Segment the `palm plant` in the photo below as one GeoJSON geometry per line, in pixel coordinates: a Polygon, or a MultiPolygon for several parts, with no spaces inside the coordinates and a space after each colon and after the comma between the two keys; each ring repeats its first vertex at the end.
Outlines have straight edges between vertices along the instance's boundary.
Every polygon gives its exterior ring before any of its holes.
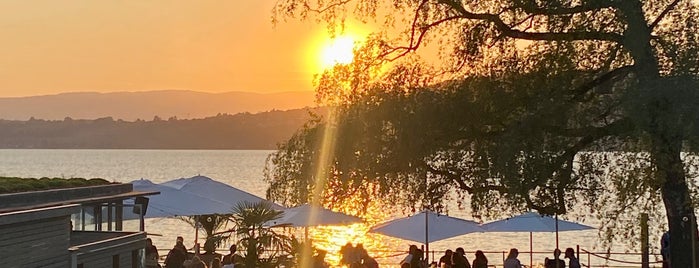
{"type": "Polygon", "coordinates": [[[199,226],[205,233],[205,241],[204,248],[205,252],[214,252],[216,248],[220,247],[223,242],[227,241],[230,237],[230,233],[222,232],[227,226],[231,214],[212,214],[208,215],[201,215],[184,217],[180,217],[180,219],[186,222],[199,231],[199,226]]]}
{"type": "Polygon", "coordinates": [[[281,217],[282,212],[272,209],[271,205],[265,202],[253,203],[244,201],[233,207],[233,213],[229,218],[234,224],[236,228],[235,232],[239,240],[237,244],[244,254],[245,267],[278,267],[280,263],[287,262],[292,255],[292,239],[284,234],[276,232],[275,230],[264,225],[267,222],[275,220],[281,217]],[[261,253],[265,252],[264,257],[261,253]]]}

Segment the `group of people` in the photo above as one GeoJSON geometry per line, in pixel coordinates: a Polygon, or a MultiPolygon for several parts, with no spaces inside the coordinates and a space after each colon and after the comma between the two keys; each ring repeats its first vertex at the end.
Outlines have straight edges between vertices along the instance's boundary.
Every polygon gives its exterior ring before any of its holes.
{"type": "Polygon", "coordinates": [[[369,255],[366,249],[364,249],[363,244],[357,244],[355,247],[352,243],[348,243],[341,247],[339,252],[341,256],[340,264],[345,265],[350,268],[378,268],[378,262],[373,258],[369,255]]]}
{"type": "MultiPolygon", "coordinates": [[[[237,254],[237,247],[234,243],[230,248],[230,253],[221,258],[215,257],[210,260],[204,260],[195,246],[195,253],[190,259],[182,237],[177,237],[175,245],[168,253],[164,263],[166,268],[240,268],[243,263],[243,258],[237,254]]],[[[475,257],[471,263],[466,256],[464,249],[460,247],[455,250],[447,249],[435,264],[441,268],[488,268],[488,260],[483,251],[479,250],[475,252],[475,257]]],[[[378,268],[378,262],[370,256],[362,244],[353,245],[348,243],[339,250],[341,257],[340,264],[350,268],[378,268]]],[[[573,248],[567,248],[564,257],[569,259],[568,265],[560,258],[561,252],[558,248],[553,251],[553,258],[545,258],[544,268],[580,268],[581,266],[573,248]]],[[[424,258],[424,251],[415,245],[409,245],[408,254],[400,263],[401,268],[424,268],[428,266],[424,258]]],[[[146,268],[160,268],[158,251],[149,237],[146,241],[145,256],[146,268]]],[[[522,268],[523,266],[518,259],[519,251],[513,247],[509,252],[504,262],[504,268],[522,268]]],[[[329,268],[325,260],[326,252],[318,249],[312,260],[312,268],[329,268]]]]}
{"type": "MultiPolygon", "coordinates": [[[[545,268],[565,268],[566,266],[565,261],[560,258],[561,253],[560,249],[556,248],[553,253],[555,257],[552,259],[546,258],[544,264],[545,268]]],[[[565,252],[565,258],[569,258],[569,262],[567,267],[572,268],[580,268],[581,266],[579,261],[575,254],[574,248],[567,248],[565,252]]]]}
{"type": "MultiPolygon", "coordinates": [[[[470,263],[463,248],[460,247],[455,250],[447,249],[436,264],[439,268],[488,268],[488,260],[483,251],[479,250],[475,252],[475,258],[470,263]]],[[[415,245],[411,245],[408,250],[408,254],[401,262],[401,268],[422,268],[427,267],[427,263],[423,260],[424,252],[415,245]]],[[[504,262],[504,268],[522,268],[523,266],[518,258],[519,252],[517,248],[511,248],[504,262]]],[[[560,259],[561,251],[558,249],[554,249],[554,259],[545,258],[544,265],[545,268],[566,268],[566,262],[560,259]]],[[[565,258],[569,258],[568,268],[580,268],[581,266],[573,248],[567,248],[565,252],[565,258]]]]}
{"type": "MultiPolygon", "coordinates": [[[[444,254],[437,263],[438,267],[447,268],[488,268],[488,260],[483,251],[478,250],[475,254],[475,257],[472,263],[470,263],[467,257],[463,248],[459,247],[454,251],[447,249],[444,254]]],[[[402,263],[400,267],[420,267],[412,264],[408,266],[402,263]]],[[[418,252],[422,252],[422,250],[418,249],[418,252]]]]}
{"type": "MultiPolygon", "coordinates": [[[[566,266],[565,261],[560,259],[561,252],[558,248],[553,251],[554,257],[553,259],[545,258],[544,263],[544,268],[565,268],[566,266]]],[[[520,268],[523,266],[517,258],[517,256],[520,254],[516,248],[512,248],[509,253],[504,263],[504,268],[520,268]]],[[[582,268],[573,248],[567,248],[565,252],[565,258],[569,258],[568,268],[582,268]]]]}
{"type": "MultiPolygon", "coordinates": [[[[237,245],[232,245],[230,248],[230,253],[226,255],[221,259],[217,257],[211,256],[211,259],[208,259],[204,256],[199,254],[198,245],[195,245],[195,253],[190,259],[187,249],[184,244],[184,240],[181,236],[176,238],[176,243],[168,253],[165,259],[164,264],[166,268],[226,268],[241,267],[238,265],[242,264],[242,257],[236,253],[237,249],[237,245]]],[[[149,237],[146,241],[145,256],[145,260],[146,268],[161,268],[160,264],[158,263],[159,257],[157,248],[153,245],[152,241],[149,237]]]]}

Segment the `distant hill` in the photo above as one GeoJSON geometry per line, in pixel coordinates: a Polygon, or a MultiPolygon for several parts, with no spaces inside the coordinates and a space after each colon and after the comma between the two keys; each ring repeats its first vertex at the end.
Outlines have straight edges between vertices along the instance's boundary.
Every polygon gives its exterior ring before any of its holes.
{"type": "Polygon", "coordinates": [[[255,113],[273,110],[287,110],[314,106],[314,92],[308,91],[269,93],[234,92],[218,93],[210,93],[181,90],[163,90],[161,91],[102,93],[88,92],[26,97],[0,98],[0,119],[15,120],[27,120],[31,118],[51,120],[62,120],[67,117],[74,119],[94,119],[108,117],[130,121],[139,119],[150,120],[157,116],[167,119],[173,117],[181,119],[203,118],[225,113],[234,114],[245,112],[255,113]]]}
{"type": "Polygon", "coordinates": [[[254,114],[244,113],[232,115],[226,114],[200,119],[178,119],[172,118],[165,120],[158,117],[148,121],[143,120],[131,121],[118,120],[108,117],[92,120],[78,120],[68,118],[64,120],[50,120],[34,119],[25,121],[7,120],[0,120],[0,148],[17,148],[26,149],[30,148],[49,149],[276,149],[276,144],[288,140],[292,134],[311,118],[311,113],[323,115],[324,109],[297,109],[285,111],[273,111],[254,114]]]}

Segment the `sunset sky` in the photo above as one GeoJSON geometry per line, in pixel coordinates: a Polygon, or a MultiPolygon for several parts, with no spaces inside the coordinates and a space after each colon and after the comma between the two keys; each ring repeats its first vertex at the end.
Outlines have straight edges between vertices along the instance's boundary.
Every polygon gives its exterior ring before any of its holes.
{"type": "MultiPolygon", "coordinates": [[[[0,53],[0,97],[28,96],[80,91],[108,92],[177,89],[211,92],[243,91],[267,93],[271,92],[313,90],[312,76],[321,72],[324,65],[328,65],[327,51],[330,41],[326,26],[312,20],[306,21],[293,20],[273,25],[271,21],[272,9],[276,0],[147,0],[129,1],[107,0],[34,0],[2,0],[0,4],[0,35],[2,42],[0,53]]],[[[362,40],[374,29],[365,24],[349,22],[346,31],[353,39],[362,40]]],[[[340,42],[337,47],[348,47],[347,42],[340,42]]],[[[346,55],[341,55],[339,61],[345,61],[346,55]]]]}
{"type": "MultiPolygon", "coordinates": [[[[99,92],[183,89],[210,92],[239,91],[268,92],[312,90],[312,76],[321,71],[323,49],[330,41],[325,26],[311,21],[302,22],[296,21],[282,22],[274,26],[271,22],[271,10],[276,0],[202,0],[196,1],[174,0],[118,1],[71,0],[49,1],[3,0],[0,4],[0,35],[3,39],[0,56],[0,97],[28,96],[78,91],[95,91],[99,92]]],[[[360,24],[348,27],[348,32],[356,36],[365,35],[370,31],[360,24]]]]}

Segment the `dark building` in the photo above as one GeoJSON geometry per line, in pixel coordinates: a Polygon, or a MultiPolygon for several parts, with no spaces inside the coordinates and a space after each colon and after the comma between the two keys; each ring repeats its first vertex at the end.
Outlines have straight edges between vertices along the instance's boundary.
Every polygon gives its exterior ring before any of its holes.
{"type": "Polygon", "coordinates": [[[144,266],[144,252],[146,236],[140,211],[145,211],[147,204],[147,195],[158,194],[157,192],[134,192],[132,184],[112,184],[106,185],[6,194],[0,194],[0,252],[0,266],[8,268],[55,267],[65,268],[96,267],[132,268],[144,266]],[[137,219],[126,225],[131,227],[126,229],[124,219],[137,219]]]}

